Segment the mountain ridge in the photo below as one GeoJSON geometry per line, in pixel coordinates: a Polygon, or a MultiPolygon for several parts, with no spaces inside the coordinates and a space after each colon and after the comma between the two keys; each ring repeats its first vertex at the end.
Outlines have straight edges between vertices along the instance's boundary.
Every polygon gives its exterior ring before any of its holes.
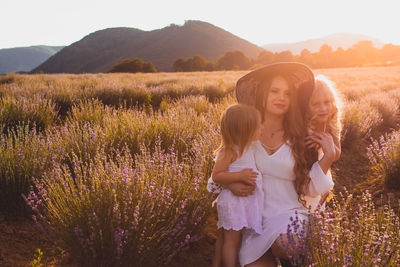
{"type": "Polygon", "coordinates": [[[58,46],[36,45],[33,46],[21,47],[8,48],[0,49],[0,74],[19,71],[28,72],[30,71],[45,61],[51,56],[55,54],[65,46],[58,46]]]}
{"type": "Polygon", "coordinates": [[[80,40],[66,47],[33,70],[33,72],[57,73],[64,72],[69,73],[102,72],[106,72],[111,69],[114,65],[125,59],[130,59],[139,58],[143,60],[152,62],[158,71],[173,71],[173,61],[179,58],[186,58],[191,57],[197,54],[202,56],[208,60],[214,61],[220,56],[227,52],[234,50],[240,50],[249,57],[256,57],[264,49],[230,33],[223,29],[206,22],[189,20],[182,26],[171,24],[163,28],[150,31],[144,31],[134,28],[118,27],[120,28],[110,28],[94,32],[84,37],[80,40]]]}

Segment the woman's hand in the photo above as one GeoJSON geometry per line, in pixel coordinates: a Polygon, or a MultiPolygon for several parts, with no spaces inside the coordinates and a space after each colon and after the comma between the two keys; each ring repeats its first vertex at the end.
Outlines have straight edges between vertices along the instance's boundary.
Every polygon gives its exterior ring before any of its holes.
{"type": "Polygon", "coordinates": [[[226,186],[234,195],[244,197],[248,196],[252,194],[253,194],[255,187],[254,185],[248,185],[238,182],[240,183],[232,183],[226,186]]]}

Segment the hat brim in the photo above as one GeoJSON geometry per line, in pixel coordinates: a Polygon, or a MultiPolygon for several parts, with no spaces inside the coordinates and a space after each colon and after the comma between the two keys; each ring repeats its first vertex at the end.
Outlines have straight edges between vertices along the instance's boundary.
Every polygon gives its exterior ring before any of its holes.
{"type": "Polygon", "coordinates": [[[311,95],[314,85],[314,75],[311,69],[305,64],[293,62],[280,62],[278,63],[270,64],[252,71],[239,79],[236,85],[236,98],[239,103],[255,106],[256,90],[260,83],[267,79],[280,74],[283,74],[290,79],[296,90],[296,95],[302,98],[306,97],[308,100],[311,95]]]}

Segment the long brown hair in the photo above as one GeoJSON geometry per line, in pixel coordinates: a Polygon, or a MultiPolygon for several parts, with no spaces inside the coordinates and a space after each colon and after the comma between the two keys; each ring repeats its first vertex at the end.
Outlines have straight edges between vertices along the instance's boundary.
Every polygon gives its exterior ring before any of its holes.
{"type": "Polygon", "coordinates": [[[291,148],[295,163],[293,171],[294,171],[296,177],[294,183],[299,202],[306,207],[306,203],[304,199],[305,193],[311,180],[307,173],[311,167],[311,162],[315,162],[314,157],[305,147],[305,139],[307,135],[307,126],[305,116],[299,112],[300,108],[297,98],[296,89],[291,81],[290,77],[285,74],[274,74],[276,75],[271,75],[269,79],[265,79],[258,87],[256,90],[256,101],[255,106],[261,112],[262,121],[265,121],[265,112],[266,108],[265,101],[268,96],[272,80],[278,76],[284,78],[288,83],[290,95],[290,103],[288,112],[284,116],[283,122],[284,138],[288,143],[291,148]]]}
{"type": "Polygon", "coordinates": [[[251,142],[256,132],[260,126],[261,121],[260,114],[254,107],[242,104],[235,104],[228,107],[224,112],[221,117],[221,145],[215,152],[221,151],[223,149],[224,156],[230,155],[233,161],[242,155],[245,149],[251,142]]]}

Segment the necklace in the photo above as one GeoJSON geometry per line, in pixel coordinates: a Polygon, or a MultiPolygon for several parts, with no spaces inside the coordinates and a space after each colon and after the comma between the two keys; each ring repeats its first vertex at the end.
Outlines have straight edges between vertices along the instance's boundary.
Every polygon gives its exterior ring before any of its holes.
{"type": "Polygon", "coordinates": [[[282,131],[284,129],[282,128],[275,130],[271,132],[270,137],[271,138],[278,132],[282,131]]]}
{"type": "Polygon", "coordinates": [[[261,142],[261,143],[263,146],[264,147],[270,151],[274,151],[280,147],[282,145],[283,145],[284,142],[282,142],[277,145],[272,147],[268,146],[265,144],[261,142]]]}
{"type": "Polygon", "coordinates": [[[275,134],[276,133],[284,129],[282,128],[277,130],[276,130],[272,132],[271,133],[270,137],[272,138],[275,134]]]}

